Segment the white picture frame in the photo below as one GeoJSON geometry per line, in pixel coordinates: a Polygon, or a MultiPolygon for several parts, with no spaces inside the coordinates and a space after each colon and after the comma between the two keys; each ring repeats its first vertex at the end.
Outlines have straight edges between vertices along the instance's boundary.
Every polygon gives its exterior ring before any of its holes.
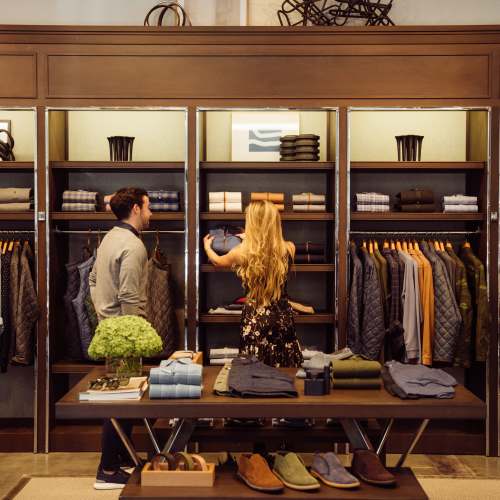
{"type": "Polygon", "coordinates": [[[4,141],[4,142],[8,139],[5,133],[2,132],[2,130],[7,130],[10,134],[11,130],[11,120],[0,119],[0,140],[4,141]]]}
{"type": "Polygon", "coordinates": [[[280,161],[280,137],[287,135],[297,135],[300,131],[300,116],[299,112],[278,112],[271,111],[267,112],[232,112],[232,136],[231,153],[232,161],[280,161]]]}
{"type": "Polygon", "coordinates": [[[191,21],[194,26],[245,26],[248,24],[248,0],[178,0],[180,5],[185,9],[189,16],[191,21]]]}

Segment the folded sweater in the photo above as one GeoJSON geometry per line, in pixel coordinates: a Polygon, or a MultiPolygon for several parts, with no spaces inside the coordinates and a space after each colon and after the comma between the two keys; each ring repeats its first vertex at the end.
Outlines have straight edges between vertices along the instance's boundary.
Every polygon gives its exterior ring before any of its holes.
{"type": "Polygon", "coordinates": [[[292,194],[292,203],[299,205],[303,204],[308,205],[322,205],[326,203],[326,198],[324,194],[304,193],[298,194],[292,194]]]}
{"type": "Polygon", "coordinates": [[[400,201],[401,204],[432,203],[434,203],[434,194],[432,190],[428,189],[410,189],[412,190],[403,191],[397,194],[396,196],[400,201]]]}
{"type": "Polygon", "coordinates": [[[183,358],[176,360],[170,359],[162,361],[159,367],[150,368],[150,384],[173,385],[181,384],[188,385],[201,385],[203,368],[200,364],[194,363],[188,358],[183,358]]]}
{"type": "Polygon", "coordinates": [[[200,385],[185,385],[181,384],[177,385],[151,384],[149,390],[149,395],[150,399],[186,399],[201,398],[202,389],[200,385]]]}
{"type": "Polygon", "coordinates": [[[476,205],[478,201],[478,196],[471,196],[460,194],[451,195],[443,196],[443,205],[476,205]]]}
{"type": "Polygon", "coordinates": [[[333,363],[333,376],[338,379],[349,378],[377,378],[380,376],[381,366],[379,362],[377,361],[366,360],[358,357],[354,357],[346,360],[335,360],[333,363]]]}
{"type": "Polygon", "coordinates": [[[32,188],[0,188],[0,203],[23,203],[30,202],[32,192],[32,188]]]}
{"type": "Polygon", "coordinates": [[[433,203],[417,203],[415,204],[404,204],[398,205],[398,208],[403,212],[435,212],[436,210],[436,205],[433,203]]]}
{"type": "Polygon", "coordinates": [[[478,212],[478,207],[477,205],[465,204],[460,205],[460,204],[449,205],[445,204],[444,207],[444,212],[478,212]]]}
{"type": "Polygon", "coordinates": [[[333,377],[333,389],[380,389],[381,385],[381,379],[377,377],[373,378],[337,378],[333,377]]]}
{"type": "Polygon", "coordinates": [[[259,192],[252,192],[251,195],[251,201],[257,201],[266,200],[275,203],[280,204],[284,204],[284,200],[285,196],[284,193],[259,192]]]}

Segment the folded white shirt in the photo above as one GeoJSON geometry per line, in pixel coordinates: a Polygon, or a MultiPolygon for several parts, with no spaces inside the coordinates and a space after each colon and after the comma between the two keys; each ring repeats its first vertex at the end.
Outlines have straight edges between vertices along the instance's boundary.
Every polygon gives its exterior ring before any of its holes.
{"type": "Polygon", "coordinates": [[[443,205],[477,205],[478,200],[478,196],[469,196],[461,194],[455,194],[453,195],[443,196],[443,205]]]}
{"type": "Polygon", "coordinates": [[[444,205],[444,212],[478,212],[478,206],[476,205],[444,205]]]}

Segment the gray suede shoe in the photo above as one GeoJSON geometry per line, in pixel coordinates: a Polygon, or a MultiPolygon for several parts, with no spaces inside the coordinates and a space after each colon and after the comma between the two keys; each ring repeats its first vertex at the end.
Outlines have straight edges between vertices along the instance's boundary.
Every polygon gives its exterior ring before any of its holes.
{"type": "Polygon", "coordinates": [[[319,453],[315,454],[310,471],[311,475],[319,479],[328,486],[346,489],[356,488],[360,485],[359,481],[346,470],[340,462],[337,456],[332,451],[327,453],[319,453]]]}

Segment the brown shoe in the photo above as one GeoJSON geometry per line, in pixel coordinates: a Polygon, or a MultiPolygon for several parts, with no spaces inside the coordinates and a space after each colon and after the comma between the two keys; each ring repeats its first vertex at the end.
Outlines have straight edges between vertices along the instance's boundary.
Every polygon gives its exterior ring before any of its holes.
{"type": "Polygon", "coordinates": [[[367,483],[378,486],[393,486],[397,483],[395,477],[389,472],[386,469],[381,462],[377,454],[371,450],[357,449],[353,451],[353,456],[351,472],[361,480],[367,483]]]}
{"type": "Polygon", "coordinates": [[[273,474],[267,462],[261,455],[255,454],[250,456],[246,455],[241,455],[238,460],[238,469],[237,474],[240,479],[246,483],[249,487],[258,491],[269,492],[275,492],[282,491],[284,487],[283,483],[273,474]]]}

